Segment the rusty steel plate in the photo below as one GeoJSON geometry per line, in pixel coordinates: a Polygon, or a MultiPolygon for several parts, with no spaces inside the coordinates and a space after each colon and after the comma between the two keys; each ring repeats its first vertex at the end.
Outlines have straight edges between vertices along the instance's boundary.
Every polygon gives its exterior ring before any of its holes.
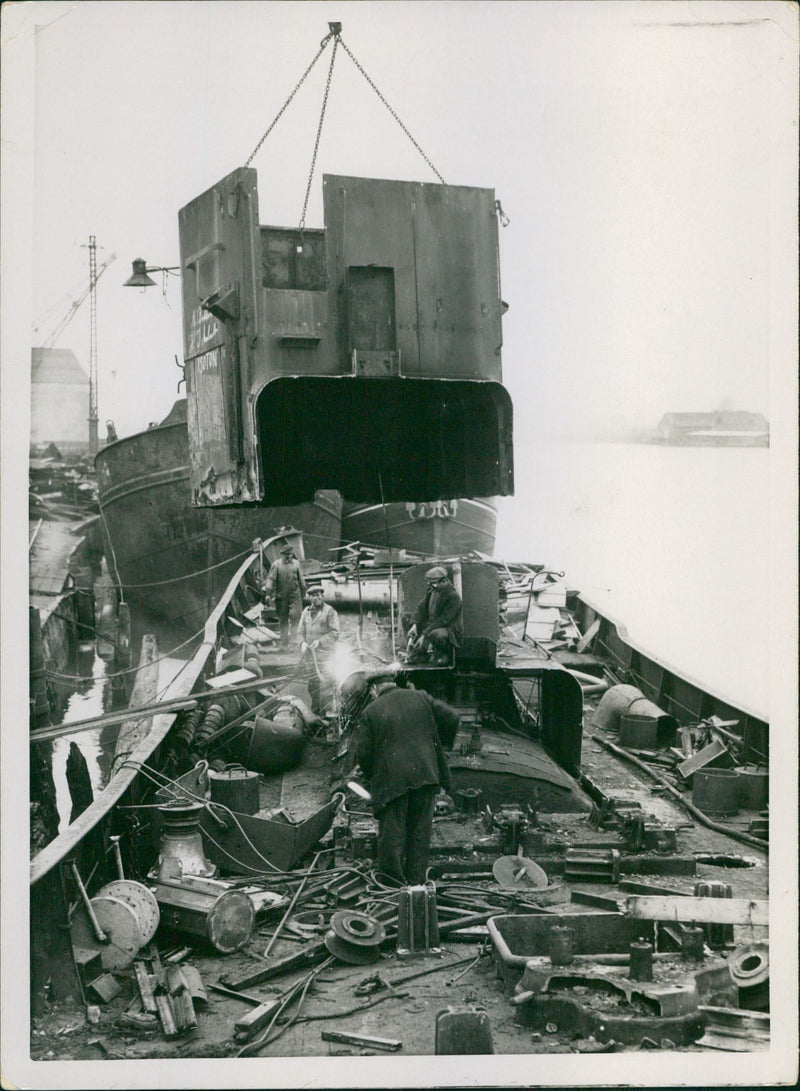
{"type": "Polygon", "coordinates": [[[515,855],[499,857],[494,863],[492,869],[494,877],[498,884],[505,889],[542,889],[548,886],[548,878],[546,872],[533,861],[525,857],[515,855]]]}

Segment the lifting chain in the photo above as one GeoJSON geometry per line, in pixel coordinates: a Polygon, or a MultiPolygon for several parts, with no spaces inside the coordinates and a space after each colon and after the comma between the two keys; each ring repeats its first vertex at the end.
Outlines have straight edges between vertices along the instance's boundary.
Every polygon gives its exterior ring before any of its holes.
{"type": "Polygon", "coordinates": [[[326,83],[313,153],[306,189],[302,212],[299,225],[300,232],[304,231],[306,213],[322,130],[330,89],[337,48],[340,41],[341,24],[329,24],[331,31],[327,38],[323,40],[323,49],[329,37],[333,36],[334,42],[328,75],[326,83]]]}
{"type": "Polygon", "coordinates": [[[341,42],[342,47],[392,116],[439,180],[443,184],[445,184],[442,176],[414,138],[364,69],[344,42],[341,42]]]}
{"type": "Polygon", "coordinates": [[[334,44],[323,101],[300,224],[300,230],[304,230],[307,207],[330,88],[337,46],[341,46],[391,115],[395,120],[441,183],[444,184],[444,179],[360,63],[342,39],[341,35],[342,23],[330,22],[328,34],[321,41],[319,50],[302,75],[287,99],[245,163],[246,167],[250,165],[253,159],[268,137],[327,46],[329,41],[333,39],[334,44]]]}
{"type": "Polygon", "coordinates": [[[253,159],[264,143],[287,108],[325,49],[332,36],[337,41],[341,30],[341,24],[329,23],[330,31],[322,40],[318,51],[302,75],[287,99],[245,163],[245,167],[249,166],[253,159]]]}

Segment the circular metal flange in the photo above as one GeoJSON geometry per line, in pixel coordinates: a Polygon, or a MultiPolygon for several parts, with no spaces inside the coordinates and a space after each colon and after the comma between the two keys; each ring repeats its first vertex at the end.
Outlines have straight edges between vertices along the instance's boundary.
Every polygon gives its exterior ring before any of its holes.
{"type": "Polygon", "coordinates": [[[135,912],[140,928],[142,945],[146,944],[154,936],[160,921],[160,910],[154,894],[148,887],[141,883],[131,880],[115,880],[105,885],[98,893],[99,898],[108,896],[117,898],[129,906],[135,912]]]}
{"type": "Polygon", "coordinates": [[[333,910],[313,910],[299,913],[287,922],[286,930],[305,939],[311,938],[329,929],[333,910]]]}
{"type": "Polygon", "coordinates": [[[353,965],[366,965],[379,960],[380,953],[377,947],[364,947],[348,943],[332,931],[325,936],[324,943],[329,952],[341,961],[353,965]]]}
{"type": "Polygon", "coordinates": [[[736,949],[729,959],[728,963],[732,979],[737,986],[747,988],[761,984],[769,978],[769,946],[765,943],[752,943],[736,949]]]}
{"type": "Polygon", "coordinates": [[[348,943],[361,947],[377,947],[385,937],[385,928],[380,922],[366,914],[350,910],[341,910],[332,915],[330,925],[334,934],[348,943]]]}
{"type": "Polygon", "coordinates": [[[494,877],[498,884],[505,889],[542,889],[548,886],[548,878],[546,872],[532,860],[515,855],[500,856],[494,863],[492,869],[494,877]]]}

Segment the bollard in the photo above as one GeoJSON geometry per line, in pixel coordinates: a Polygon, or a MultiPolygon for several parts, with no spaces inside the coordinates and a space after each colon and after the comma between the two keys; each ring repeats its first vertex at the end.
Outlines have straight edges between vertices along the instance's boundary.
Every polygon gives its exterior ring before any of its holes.
{"type": "Polygon", "coordinates": [[[476,788],[464,788],[458,790],[454,793],[456,804],[459,812],[466,814],[474,814],[480,812],[480,798],[482,794],[481,790],[476,788]]]}
{"type": "Polygon", "coordinates": [[[397,955],[402,956],[414,953],[424,953],[431,950],[439,950],[439,939],[435,883],[429,882],[424,885],[405,886],[400,889],[398,896],[398,912],[397,955]]]}
{"type": "Polygon", "coordinates": [[[550,930],[548,941],[548,948],[550,960],[553,965],[569,965],[573,959],[573,952],[574,930],[566,926],[554,925],[550,930]]]}
{"type": "Polygon", "coordinates": [[[704,946],[705,934],[703,928],[693,924],[680,924],[683,961],[702,962],[704,958],[704,946]]]}
{"type": "MultiPolygon", "coordinates": [[[[707,945],[713,949],[725,948],[728,944],[734,944],[734,928],[732,924],[708,923],[703,926],[707,945]]],[[[697,881],[694,886],[694,897],[711,897],[732,898],[732,885],[717,881],[697,881]]]]}
{"type": "Polygon", "coordinates": [[[631,980],[648,982],[653,980],[653,945],[647,942],[632,942],[629,947],[629,976],[631,980]]]}

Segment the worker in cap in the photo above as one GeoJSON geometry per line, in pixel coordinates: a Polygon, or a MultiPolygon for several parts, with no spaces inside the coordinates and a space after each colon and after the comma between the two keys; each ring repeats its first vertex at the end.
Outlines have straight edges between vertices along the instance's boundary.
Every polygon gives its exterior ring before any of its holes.
{"type": "Polygon", "coordinates": [[[315,585],[308,588],[308,605],[303,609],[298,626],[298,637],[302,654],[301,663],[307,678],[307,683],[312,702],[312,710],[318,714],[323,714],[333,692],[333,681],[327,668],[329,658],[336,645],[340,634],[339,618],[334,608],[325,602],[322,586],[315,585]]]}
{"type": "Polygon", "coordinates": [[[425,573],[427,589],[413,616],[413,622],[408,632],[408,662],[432,662],[436,665],[450,665],[454,649],[460,646],[463,635],[462,600],[449,578],[444,566],[434,566],[425,573]]]}
{"type": "Polygon", "coordinates": [[[274,604],[279,618],[281,647],[286,647],[295,640],[297,627],[306,594],[306,586],[300,564],[290,543],[286,542],[280,549],[281,557],[272,563],[265,582],[265,605],[270,606],[274,596],[274,604]]]}
{"type": "Polygon", "coordinates": [[[347,767],[352,770],[359,766],[371,795],[373,809],[379,825],[377,865],[380,871],[402,883],[418,885],[425,882],[429,856],[435,801],[439,788],[450,789],[450,771],[442,748],[452,748],[459,725],[459,715],[452,707],[421,690],[403,688],[379,678],[369,684],[371,700],[359,717],[349,746],[347,767]]]}

